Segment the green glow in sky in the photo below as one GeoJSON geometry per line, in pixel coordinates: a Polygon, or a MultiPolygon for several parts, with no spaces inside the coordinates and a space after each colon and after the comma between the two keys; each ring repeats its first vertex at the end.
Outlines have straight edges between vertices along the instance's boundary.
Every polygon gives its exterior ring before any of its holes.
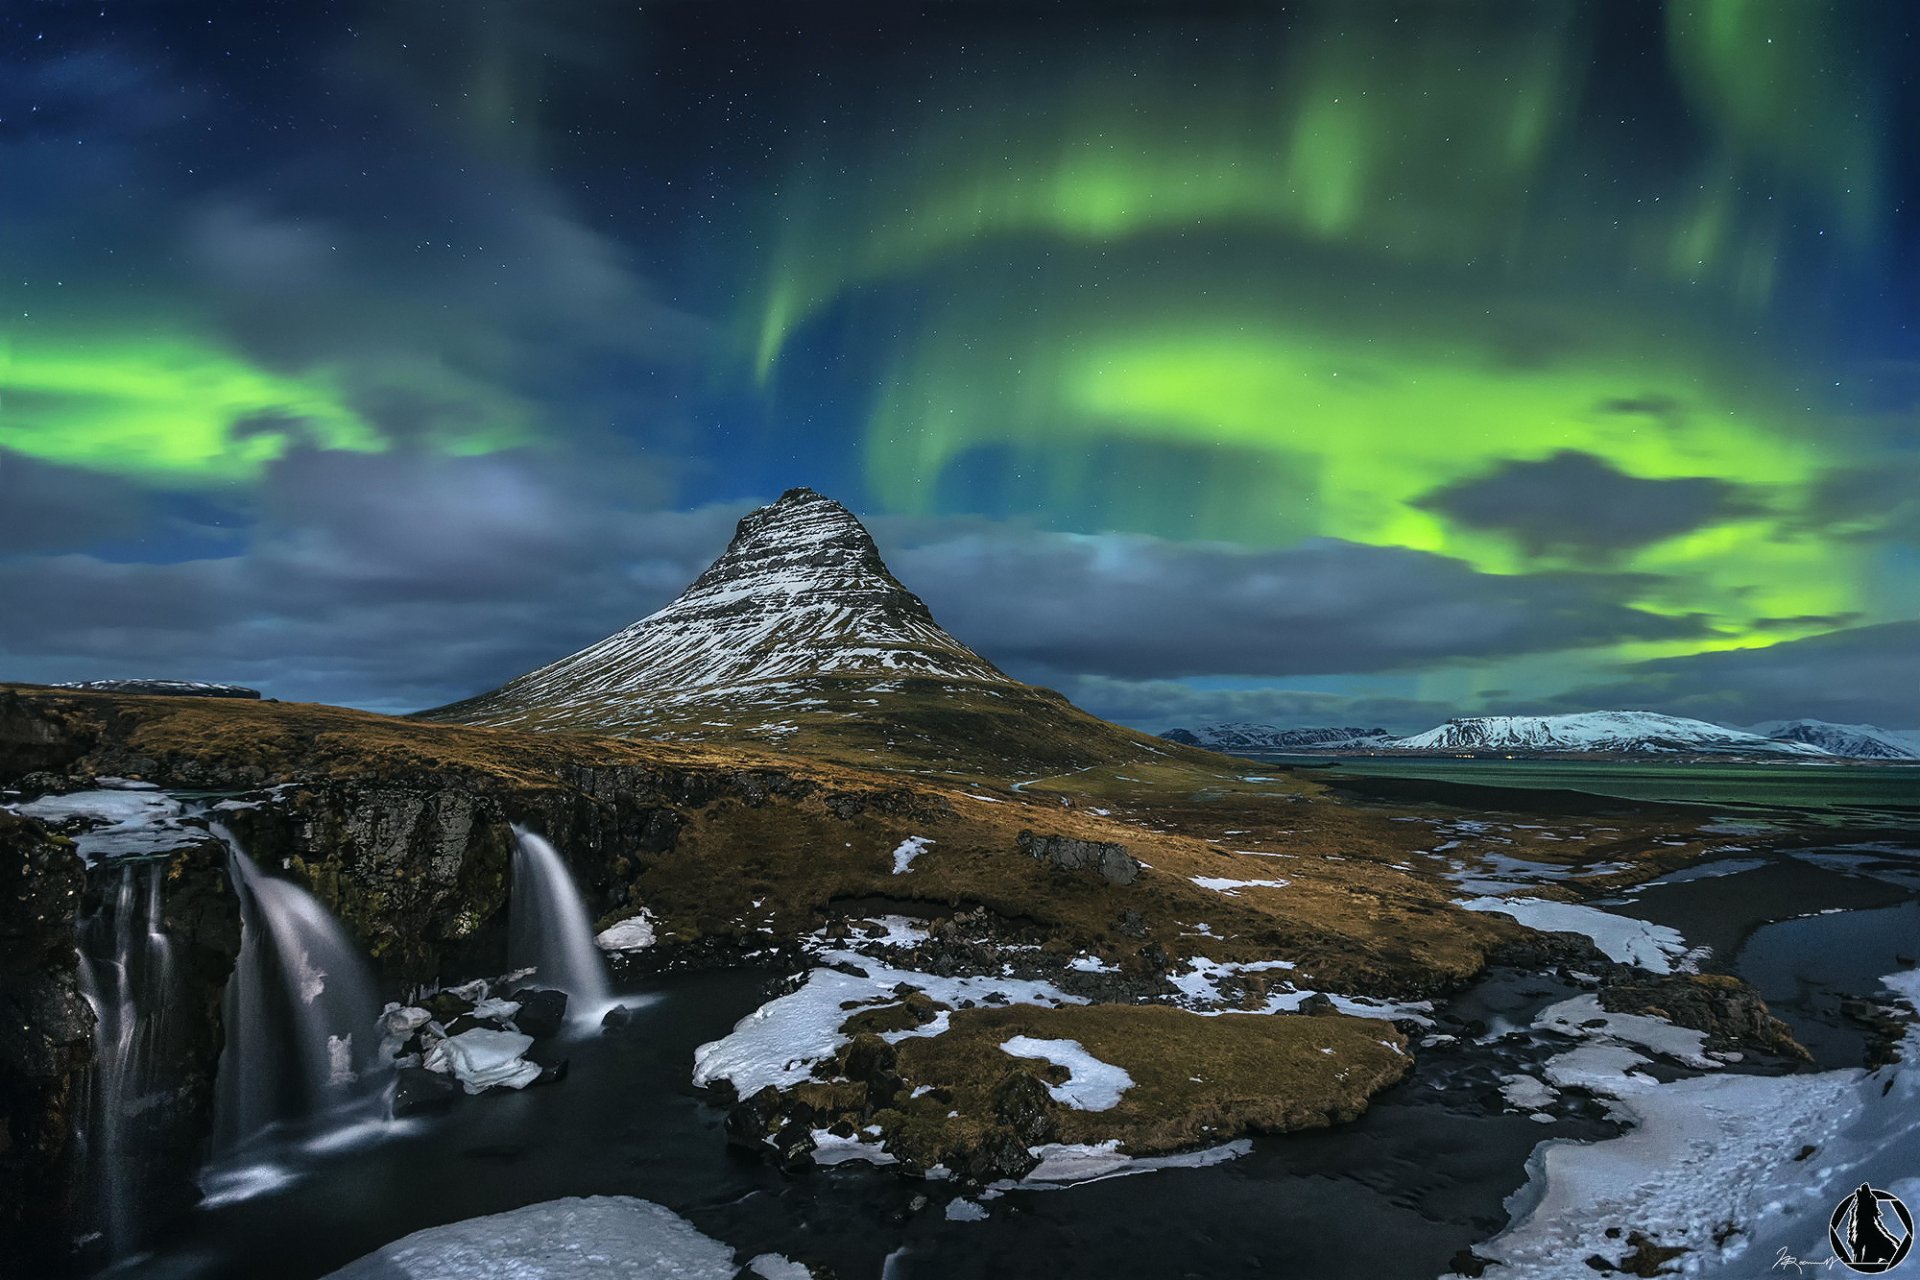
{"type": "MultiPolygon", "coordinates": [[[[101,335],[80,339],[18,339],[0,353],[0,447],[47,461],[190,487],[249,480],[294,445],[359,452],[383,452],[393,442],[353,404],[339,376],[327,370],[292,375],[266,369],[209,342],[178,335],[101,335]]],[[[433,432],[427,442],[446,454],[485,452],[513,443],[522,433],[510,411],[464,419],[456,428],[433,432]]],[[[399,392],[415,397],[457,399],[469,391],[452,372],[431,365],[397,370],[399,392]]]]}
{"type": "Polygon", "coordinates": [[[1305,5],[1284,46],[1199,68],[1172,38],[1000,80],[931,85],[915,111],[860,140],[807,138],[778,201],[778,233],[741,333],[748,362],[777,398],[783,353],[811,320],[842,304],[873,331],[879,355],[865,455],[871,487],[895,510],[951,510],[984,483],[1072,524],[1281,547],[1321,537],[1447,554],[1496,575],[1552,571],[1645,575],[1640,609],[1707,620],[1707,637],[1616,648],[1615,660],[1772,644],[1876,613],[1867,551],[1784,531],[1813,477],[1861,457],[1863,434],[1808,393],[1820,380],[1781,292],[1874,242],[1882,187],[1872,95],[1857,85],[1843,7],[1750,0],[1674,0],[1658,46],[1676,95],[1654,133],[1631,133],[1591,107],[1592,12],[1573,6],[1305,5]],[[1640,480],[1707,479],[1739,499],[1698,526],[1626,547],[1550,547],[1452,517],[1432,500],[1442,489],[1567,452],[1640,480]],[[887,289],[912,298],[904,312],[887,311],[887,289]]]}

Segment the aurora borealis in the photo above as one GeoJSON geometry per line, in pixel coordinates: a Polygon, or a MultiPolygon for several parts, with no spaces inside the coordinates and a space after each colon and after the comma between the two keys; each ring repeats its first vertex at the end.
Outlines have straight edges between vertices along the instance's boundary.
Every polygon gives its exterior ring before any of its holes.
{"type": "Polygon", "coordinates": [[[1143,728],[1220,718],[1422,726],[1450,714],[1640,706],[1734,723],[1796,715],[1920,724],[1919,101],[1910,12],[1878,0],[1281,4],[527,5],[26,7],[0,17],[0,588],[15,605],[0,637],[5,676],[35,680],[142,674],[250,681],[276,693],[402,710],[471,692],[593,639],[662,603],[720,547],[730,518],[793,483],[821,488],[868,516],[896,568],[952,631],[1013,671],[1143,728]]]}

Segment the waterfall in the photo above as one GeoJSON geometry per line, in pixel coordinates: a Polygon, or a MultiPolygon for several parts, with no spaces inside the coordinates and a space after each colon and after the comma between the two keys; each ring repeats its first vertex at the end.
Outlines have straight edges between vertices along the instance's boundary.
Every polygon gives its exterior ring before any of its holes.
{"type": "Polygon", "coordinates": [[[84,1123],[78,1127],[88,1202],[97,1218],[89,1226],[98,1231],[110,1258],[126,1256],[142,1235],[144,1211],[143,1155],[167,1139],[172,1118],[170,1069],[176,1067],[173,952],[163,919],[164,861],[108,863],[98,874],[115,878],[111,894],[102,894],[98,906],[80,920],[77,932],[77,983],[95,1017],[95,1054],[84,1103],[84,1123]]]}
{"type": "Polygon", "coordinates": [[[567,991],[574,1022],[596,1019],[614,1002],[604,959],[595,943],[591,921],[566,865],[552,844],[516,825],[509,919],[509,965],[514,968],[534,967],[537,982],[567,991]]]}
{"type": "Polygon", "coordinates": [[[230,872],[242,910],[242,947],[225,998],[226,1040],[220,1057],[215,1129],[218,1149],[230,1152],[277,1124],[310,1120],[369,1102],[386,1083],[374,1070],[379,1038],[376,1025],[382,1006],[370,969],[340,925],[310,893],[294,883],[262,874],[231,834],[216,826],[213,831],[228,845],[230,872]]]}

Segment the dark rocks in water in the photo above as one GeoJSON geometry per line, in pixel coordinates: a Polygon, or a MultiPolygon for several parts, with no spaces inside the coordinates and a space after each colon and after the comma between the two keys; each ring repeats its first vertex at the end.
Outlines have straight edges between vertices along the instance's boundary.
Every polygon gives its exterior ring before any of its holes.
{"type": "Polygon", "coordinates": [[[453,1034],[451,1025],[463,1017],[468,1017],[472,1026],[470,1016],[475,1003],[448,990],[436,991],[421,1001],[420,1007],[427,1009],[434,1019],[448,1028],[449,1034],[453,1034]]]}
{"type": "Polygon", "coordinates": [[[443,1113],[452,1107],[456,1094],[455,1081],[450,1074],[426,1070],[422,1067],[404,1067],[397,1071],[391,1113],[395,1119],[416,1115],[443,1113]]]}
{"type": "MultiPolygon", "coordinates": [[[[535,1085],[557,1083],[566,1080],[570,1069],[570,1059],[559,1058],[551,1062],[540,1062],[541,1074],[531,1083],[535,1085]]],[[[530,1055],[528,1061],[537,1061],[530,1055]]]]}
{"type": "Polygon", "coordinates": [[[512,997],[521,1007],[514,1019],[516,1027],[524,1034],[543,1039],[556,1035],[564,1025],[568,999],[567,992],[548,989],[527,989],[515,993],[512,997]]]}
{"type": "Polygon", "coordinates": [[[205,682],[134,678],[130,679],[106,679],[78,682],[59,682],[52,687],[82,691],[142,695],[186,696],[259,700],[262,696],[259,691],[238,685],[205,682]]]}
{"type": "Polygon", "coordinates": [[[1010,1128],[1029,1146],[1051,1141],[1055,1134],[1054,1102],[1046,1086],[1030,1071],[1017,1069],[1009,1072],[994,1089],[989,1100],[994,1118],[1010,1128]]]}
{"type": "Polygon", "coordinates": [[[1039,835],[1030,830],[1022,830],[1017,838],[1020,851],[1063,871],[1093,871],[1110,884],[1123,886],[1133,884],[1140,875],[1140,864],[1129,855],[1124,845],[1114,842],[1093,841],[1058,835],[1039,835]]]}
{"type": "Polygon", "coordinates": [[[769,1085],[750,1096],[737,1102],[729,1109],[724,1125],[726,1140],[730,1145],[762,1154],[774,1121],[780,1110],[782,1099],[779,1089],[769,1085]]]}
{"type": "Polygon", "coordinates": [[[810,1122],[795,1119],[786,1123],[767,1141],[772,1150],[772,1158],[781,1169],[791,1172],[811,1164],[817,1144],[813,1137],[810,1122]]]}
{"type": "Polygon", "coordinates": [[[982,1128],[972,1141],[951,1145],[945,1154],[944,1162],[961,1181],[983,1185],[1004,1179],[1019,1180],[1038,1166],[1040,1160],[1029,1151],[1028,1145],[1012,1127],[1007,1125],[990,1125],[982,1128]]]}
{"type": "Polygon", "coordinates": [[[1452,1273],[1465,1277],[1476,1278],[1482,1276],[1492,1264],[1491,1260],[1480,1257],[1470,1249],[1462,1249],[1455,1254],[1449,1265],[1452,1273]]]}
{"type": "Polygon", "coordinates": [[[1620,970],[1625,976],[1602,987],[1597,999],[1609,1012],[1653,1015],[1707,1035],[1709,1048],[1719,1051],[1763,1051],[1810,1062],[1810,1054],[1794,1038],[1789,1027],[1773,1015],[1756,990],[1736,977],[1714,974],[1673,974],[1654,977],[1632,970],[1620,970]]]}

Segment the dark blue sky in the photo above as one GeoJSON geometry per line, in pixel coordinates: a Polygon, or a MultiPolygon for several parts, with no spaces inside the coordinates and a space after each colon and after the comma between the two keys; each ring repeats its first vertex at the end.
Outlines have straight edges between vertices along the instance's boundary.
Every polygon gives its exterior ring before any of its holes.
{"type": "Polygon", "coordinates": [[[0,677],[36,680],[142,675],[239,680],[283,696],[404,710],[471,693],[584,644],[663,603],[721,549],[739,513],[797,483],[835,495],[868,518],[893,566],[963,641],[1098,712],[1151,728],[1221,718],[1420,727],[1451,714],[1637,705],[1735,723],[1799,714],[1920,725],[1920,437],[1911,9],[1894,3],[1329,4],[530,5],[12,4],[0,31],[0,677]]]}

